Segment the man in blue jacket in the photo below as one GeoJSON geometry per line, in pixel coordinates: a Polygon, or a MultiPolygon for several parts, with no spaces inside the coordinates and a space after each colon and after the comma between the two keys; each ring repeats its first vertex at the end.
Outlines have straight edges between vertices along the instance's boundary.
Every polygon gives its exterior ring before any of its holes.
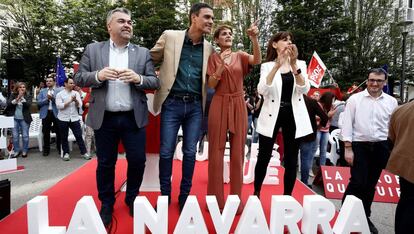
{"type": "Polygon", "coordinates": [[[48,156],[50,152],[50,131],[53,130],[56,134],[56,146],[59,156],[60,154],[61,146],[61,142],[58,125],[58,121],[57,116],[58,112],[55,101],[55,98],[58,92],[62,91],[62,88],[55,87],[55,73],[51,73],[46,80],[46,88],[43,88],[39,93],[37,97],[37,101],[39,109],[39,116],[42,121],[43,145],[43,156],[48,156]]]}

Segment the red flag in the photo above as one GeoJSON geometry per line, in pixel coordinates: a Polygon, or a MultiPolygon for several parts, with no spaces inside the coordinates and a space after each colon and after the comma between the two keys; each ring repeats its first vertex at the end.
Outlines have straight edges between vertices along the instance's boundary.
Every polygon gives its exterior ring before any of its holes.
{"type": "Polygon", "coordinates": [[[307,70],[308,75],[311,85],[317,88],[319,88],[321,81],[324,75],[326,70],[326,66],[325,65],[320,58],[316,52],[315,50],[312,57],[307,70]]]}

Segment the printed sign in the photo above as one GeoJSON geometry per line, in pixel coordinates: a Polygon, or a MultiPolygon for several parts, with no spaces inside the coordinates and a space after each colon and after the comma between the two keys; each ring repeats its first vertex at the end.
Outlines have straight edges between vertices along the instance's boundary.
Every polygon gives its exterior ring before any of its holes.
{"type": "MultiPolygon", "coordinates": [[[[342,199],[344,193],[349,182],[350,174],[350,168],[348,167],[322,166],[322,173],[325,195],[327,198],[336,199],[342,199]]],[[[398,176],[394,175],[386,170],[383,170],[381,175],[376,186],[376,190],[374,200],[375,202],[398,203],[400,195],[400,191],[399,180],[398,176]]]]}
{"type": "Polygon", "coordinates": [[[316,52],[314,52],[308,67],[307,72],[309,80],[312,86],[319,88],[321,82],[326,70],[326,66],[325,65],[316,52]]]}

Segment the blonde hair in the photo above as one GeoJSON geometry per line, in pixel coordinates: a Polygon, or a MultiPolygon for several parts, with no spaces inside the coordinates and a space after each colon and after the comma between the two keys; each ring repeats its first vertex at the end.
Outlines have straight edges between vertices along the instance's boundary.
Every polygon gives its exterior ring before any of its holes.
{"type": "MultiPolygon", "coordinates": [[[[25,82],[17,82],[17,83],[14,88],[13,92],[16,93],[18,93],[18,89],[19,89],[21,85],[24,85],[26,89],[27,87],[25,82]]],[[[25,92],[26,94],[26,91],[25,92]]]]}

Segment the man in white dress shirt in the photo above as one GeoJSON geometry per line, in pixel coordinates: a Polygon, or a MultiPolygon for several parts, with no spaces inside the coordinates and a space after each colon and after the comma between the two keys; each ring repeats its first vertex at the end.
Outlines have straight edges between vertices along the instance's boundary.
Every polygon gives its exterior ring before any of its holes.
{"type": "Polygon", "coordinates": [[[379,233],[374,225],[369,219],[371,212],[370,208],[375,194],[375,187],[383,169],[385,168],[390,154],[390,148],[387,140],[388,134],[388,127],[391,114],[398,105],[396,99],[387,94],[382,91],[387,79],[387,73],[382,68],[371,69],[368,73],[367,88],[363,91],[353,95],[349,99],[346,105],[344,113],[344,119],[342,131],[342,135],[345,146],[345,159],[351,166],[351,177],[347,188],[344,194],[343,201],[347,195],[353,195],[362,200],[371,233],[379,233]]]}
{"type": "Polygon", "coordinates": [[[81,128],[79,111],[82,107],[82,101],[79,93],[73,90],[74,86],[74,82],[72,78],[69,78],[64,81],[65,89],[59,92],[56,96],[56,106],[59,111],[58,112],[57,117],[59,121],[59,129],[61,137],[61,142],[63,154],[62,160],[66,161],[70,161],[68,139],[69,128],[71,129],[75,137],[81,153],[81,155],[84,159],[89,160],[92,158],[87,153],[83,139],[82,134],[82,128],[81,128]]]}
{"type": "Polygon", "coordinates": [[[133,204],[142,183],[146,159],[145,145],[146,141],[146,126],[148,122],[148,110],[145,90],[153,90],[159,88],[159,81],[155,74],[153,65],[148,49],[129,42],[133,35],[133,23],[130,10],[123,8],[117,8],[108,12],[107,19],[107,27],[109,35],[109,40],[90,44],[86,47],[79,65],[79,69],[74,78],[77,85],[81,87],[92,87],[88,117],[85,123],[94,129],[98,162],[96,174],[98,196],[102,204],[100,214],[105,227],[112,223],[112,217],[115,201],[115,167],[118,155],[118,144],[121,140],[125,148],[128,165],[127,172],[127,187],[124,202],[129,208],[129,213],[133,217],[133,204]]]}

